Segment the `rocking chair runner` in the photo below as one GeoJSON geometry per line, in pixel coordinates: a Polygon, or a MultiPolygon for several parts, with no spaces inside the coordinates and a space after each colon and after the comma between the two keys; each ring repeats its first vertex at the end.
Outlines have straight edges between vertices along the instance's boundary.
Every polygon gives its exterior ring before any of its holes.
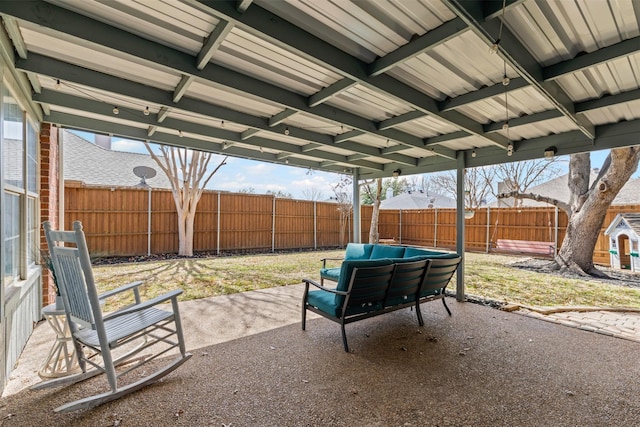
{"type": "Polygon", "coordinates": [[[55,412],[66,412],[94,407],[119,398],[159,380],[190,358],[191,354],[186,352],[179,314],[177,297],[181,294],[182,290],[175,290],[148,301],[142,302],[138,288],[143,282],[135,282],[99,295],[94,282],[89,255],[81,223],[77,220],[73,225],[74,231],[54,231],[48,221],[43,224],[48,245],[76,351],[81,369],[81,373],[36,384],[32,389],[39,389],[72,384],[105,372],[112,391],[71,402],[56,408],[55,412]],[[179,349],[179,356],[157,371],[131,384],[118,387],[118,378],[175,348],[179,349]],[[133,304],[111,313],[103,314],[101,306],[105,299],[127,291],[132,291],[136,300],[133,304]],[[142,351],[152,347],[157,351],[149,356],[137,356],[142,351]],[[171,311],[154,306],[171,301],[171,311]],[[116,366],[128,364],[122,372],[116,372],[116,366]],[[58,246],[59,242],[67,246],[58,246]],[[95,369],[87,369],[88,365],[95,369]]]}

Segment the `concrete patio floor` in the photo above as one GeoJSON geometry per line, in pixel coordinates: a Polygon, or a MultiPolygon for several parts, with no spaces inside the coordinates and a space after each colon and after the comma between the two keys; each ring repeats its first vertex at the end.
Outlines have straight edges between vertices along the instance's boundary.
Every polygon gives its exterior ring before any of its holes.
{"type": "Polygon", "coordinates": [[[606,313],[607,320],[615,316],[637,333],[624,339],[587,330],[584,326],[602,319],[593,313],[571,313],[571,324],[556,319],[549,322],[518,312],[505,312],[471,303],[460,303],[447,299],[454,315],[449,317],[439,301],[423,305],[425,327],[419,328],[413,311],[403,310],[346,326],[352,353],[343,352],[338,324],[310,315],[306,331],[299,330],[302,285],[295,285],[180,303],[188,348],[195,357],[159,383],[96,409],[68,414],[53,414],[54,407],[105,387],[105,380],[99,377],[67,388],[29,391],[28,386],[39,381],[37,372],[54,338],[47,323],[38,324],[4,392],[0,414],[3,426],[64,425],[108,426],[112,425],[269,426],[436,426],[563,426],[638,425],[640,421],[640,370],[637,313],[606,313]]]}

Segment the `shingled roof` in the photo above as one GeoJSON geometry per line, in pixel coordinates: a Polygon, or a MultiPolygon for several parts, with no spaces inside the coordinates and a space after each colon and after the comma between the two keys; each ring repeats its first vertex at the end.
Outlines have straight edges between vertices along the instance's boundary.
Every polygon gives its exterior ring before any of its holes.
{"type": "Polygon", "coordinates": [[[154,178],[147,179],[147,184],[153,188],[170,189],[170,183],[168,178],[149,155],[143,154],[114,151],[101,147],[90,142],[74,133],[64,130],[63,134],[64,152],[64,180],[69,181],[80,181],[88,185],[120,186],[133,187],[141,181],[133,172],[133,168],[137,166],[145,166],[153,168],[157,173],[154,178]]]}
{"type": "Polygon", "coordinates": [[[456,201],[446,196],[434,194],[417,193],[413,192],[414,193],[404,193],[391,198],[386,199],[381,202],[380,209],[387,210],[402,209],[400,210],[418,209],[441,208],[456,208],[456,201]]]}

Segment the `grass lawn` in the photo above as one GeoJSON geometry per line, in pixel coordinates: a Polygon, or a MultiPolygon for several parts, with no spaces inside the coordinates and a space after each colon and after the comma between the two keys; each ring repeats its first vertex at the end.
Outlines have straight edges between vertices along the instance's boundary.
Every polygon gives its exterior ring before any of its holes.
{"type": "MultiPolygon", "coordinates": [[[[105,291],[139,279],[145,282],[145,286],[141,288],[144,299],[151,298],[178,287],[184,290],[181,300],[188,300],[298,283],[304,278],[318,279],[322,258],[342,258],[344,250],[311,252],[229,256],[210,258],[195,258],[94,266],[94,275],[100,291],[105,291]]],[[[580,280],[515,268],[508,265],[523,258],[511,256],[466,253],[466,290],[467,294],[508,302],[539,306],[559,306],[574,305],[640,308],[640,289],[614,285],[592,280],[580,280]]],[[[455,291],[455,277],[448,290],[455,291]]],[[[116,301],[111,304],[124,304],[126,300],[116,301]]]]}

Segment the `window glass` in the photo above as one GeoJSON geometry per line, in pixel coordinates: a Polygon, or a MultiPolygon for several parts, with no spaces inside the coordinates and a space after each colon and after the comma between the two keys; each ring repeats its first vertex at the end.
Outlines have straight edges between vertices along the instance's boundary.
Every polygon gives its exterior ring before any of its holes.
{"type": "Polygon", "coordinates": [[[5,191],[4,196],[4,210],[3,215],[4,225],[5,273],[5,284],[10,285],[19,278],[20,239],[20,196],[5,191]]]}
{"type": "Polygon", "coordinates": [[[23,175],[24,163],[23,130],[23,114],[16,102],[15,98],[10,94],[5,85],[2,93],[3,126],[4,133],[3,150],[4,159],[3,163],[3,175],[5,179],[5,183],[20,188],[24,188],[24,173],[23,175]]]}
{"type": "Polygon", "coordinates": [[[27,190],[31,192],[37,192],[38,164],[38,156],[37,147],[38,147],[36,130],[31,123],[27,122],[27,190]]]}
{"type": "Polygon", "coordinates": [[[38,224],[38,199],[31,197],[28,199],[27,226],[27,265],[33,265],[39,260],[38,251],[39,226],[38,224]]]}

